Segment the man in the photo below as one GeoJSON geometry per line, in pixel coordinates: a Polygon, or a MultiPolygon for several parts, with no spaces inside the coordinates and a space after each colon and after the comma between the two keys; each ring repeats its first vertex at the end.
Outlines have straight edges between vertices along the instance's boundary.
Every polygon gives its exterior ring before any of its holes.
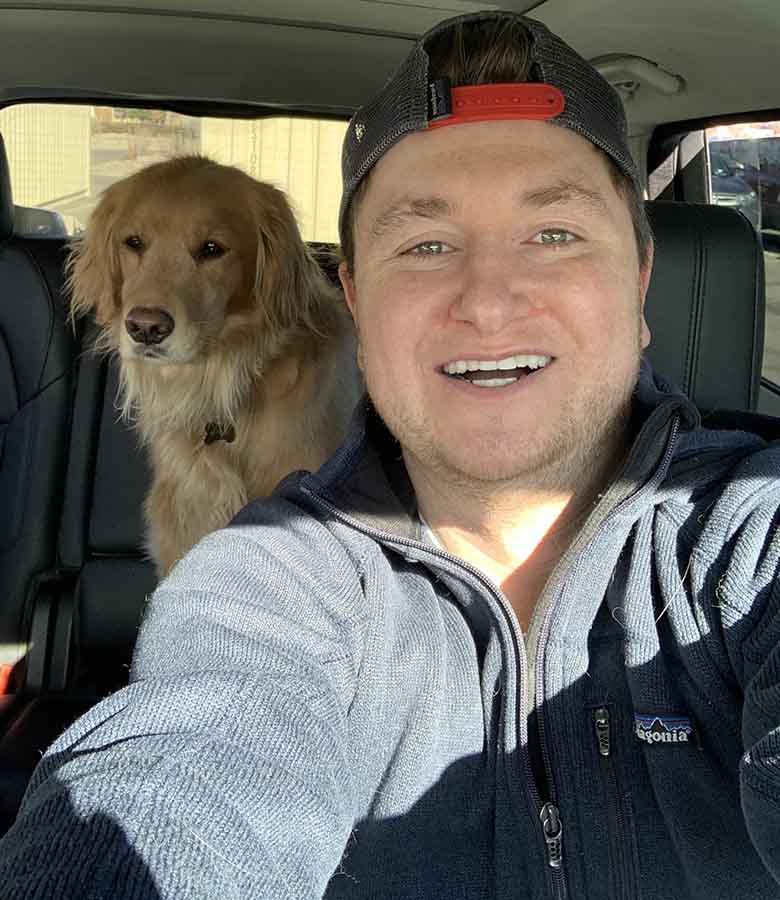
{"type": "Polygon", "coordinates": [[[778,451],[755,435],[701,430],[695,408],[639,366],[649,336],[642,313],[653,251],[618,98],[588,65],[540,24],[506,13],[484,13],[444,23],[425,37],[374,101],[354,116],[345,142],[341,277],[357,328],[370,401],[358,410],[347,444],[318,474],[290,477],[273,499],[248,506],[231,527],[204,540],[155,593],[139,639],[131,684],[88,713],[53,746],[36,772],[17,823],[0,847],[0,882],[4,897],[261,898],[768,898],[780,895],[778,684],[778,451]]]}

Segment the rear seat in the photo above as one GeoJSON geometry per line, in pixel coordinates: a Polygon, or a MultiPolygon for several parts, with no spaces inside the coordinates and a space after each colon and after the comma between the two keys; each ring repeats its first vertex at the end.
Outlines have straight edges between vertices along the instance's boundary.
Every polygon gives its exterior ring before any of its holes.
{"type": "MultiPolygon", "coordinates": [[[[72,394],[72,366],[76,350],[75,338],[66,326],[63,286],[64,241],[25,239],[13,235],[13,206],[8,165],[0,135],[0,686],[0,720],[12,704],[9,679],[41,685],[44,673],[34,663],[43,663],[43,653],[27,659],[27,671],[25,676],[19,663],[26,656],[30,634],[33,630],[39,651],[46,632],[46,617],[33,621],[34,599],[44,600],[47,583],[56,567],[55,547],[60,520],[72,394]]],[[[39,614],[47,606],[42,601],[38,605],[39,614]]]]}
{"type": "MultiPolygon", "coordinates": [[[[20,708],[0,739],[0,832],[9,827],[29,776],[43,749],[79,714],[126,682],[131,653],[146,598],[157,583],[151,562],[143,558],[141,505],[149,479],[145,455],[137,445],[134,433],[119,419],[114,404],[117,386],[117,364],[85,351],[80,356],[76,370],[76,384],[56,558],[56,576],[52,578],[55,613],[49,620],[45,674],[43,684],[24,683],[20,692],[20,708]]],[[[83,346],[91,347],[92,330],[86,329],[83,346]]]]}
{"type": "Polygon", "coordinates": [[[0,135],[0,736],[0,833],[12,810],[15,797],[37,755],[28,751],[39,742],[9,740],[13,725],[24,712],[27,698],[45,687],[48,638],[53,621],[58,589],[56,546],[61,517],[73,382],[72,370],[78,344],[66,325],[63,287],[64,241],[19,238],[13,234],[14,213],[7,160],[0,135]]]}
{"type": "MultiPolygon", "coordinates": [[[[27,780],[40,754],[73,717],[126,681],[131,654],[146,597],[156,584],[152,567],[143,557],[141,505],[149,477],[145,456],[138,448],[133,432],[119,420],[114,404],[117,384],[116,364],[82,352],[78,363],[68,448],[68,410],[65,401],[39,431],[39,451],[58,475],[41,480],[41,489],[30,494],[39,504],[34,511],[42,525],[34,543],[39,554],[29,566],[21,555],[13,558],[12,570],[21,573],[24,566],[52,586],[48,593],[23,585],[4,591],[0,622],[14,622],[14,634],[23,635],[34,617],[21,615],[35,595],[38,609],[53,610],[57,615],[38,616],[47,628],[45,660],[21,686],[19,712],[0,734],[0,833],[10,824],[27,780]],[[62,468],[67,457],[67,478],[62,489],[62,468]],[[55,541],[55,522],[59,514],[59,537],[55,541]]],[[[692,397],[705,407],[754,405],[761,371],[763,312],[763,261],[758,242],[748,223],[730,209],[682,204],[648,204],[659,244],[647,313],[654,336],[650,357],[691,391],[692,397]]],[[[60,295],[55,292],[57,312],[52,315],[52,342],[70,348],[60,295]]],[[[338,281],[332,246],[311,245],[321,266],[332,280],[338,281]]],[[[10,268],[0,263],[0,296],[6,296],[6,284],[15,283],[17,262],[10,268]]],[[[61,388],[68,394],[71,376],[61,371],[70,358],[63,348],[59,365],[61,388]]],[[[34,309],[25,299],[13,315],[29,329],[28,316],[18,317],[18,310],[34,309]]],[[[61,263],[61,246],[53,243],[48,252],[61,263]]],[[[89,347],[92,334],[88,328],[81,341],[89,347]]],[[[9,527],[2,513],[0,535],[9,527]]]]}
{"type": "MultiPolygon", "coordinates": [[[[66,488],[58,547],[59,573],[71,584],[67,610],[60,609],[57,632],[53,635],[49,687],[53,690],[66,690],[86,699],[102,696],[126,681],[128,665],[146,596],[155,588],[156,580],[152,563],[144,558],[142,504],[150,477],[145,453],[139,447],[133,429],[120,419],[115,403],[118,385],[118,367],[115,359],[107,360],[88,351],[82,355],[78,369],[66,488]]],[[[84,335],[84,345],[91,348],[95,333],[90,327],[84,335]]]]}

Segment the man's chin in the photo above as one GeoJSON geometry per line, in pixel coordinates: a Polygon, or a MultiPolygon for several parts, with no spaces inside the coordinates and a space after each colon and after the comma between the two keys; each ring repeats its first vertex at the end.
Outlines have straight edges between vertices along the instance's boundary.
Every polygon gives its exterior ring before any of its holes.
{"type": "Polygon", "coordinates": [[[425,446],[414,448],[404,456],[412,457],[412,468],[427,471],[438,480],[444,480],[451,487],[473,488],[474,490],[494,492],[522,483],[527,484],[537,479],[548,480],[547,472],[553,468],[558,468],[559,456],[555,448],[529,447],[527,443],[519,446],[506,438],[499,441],[482,440],[462,443],[457,447],[449,445],[442,447],[425,446]]]}
{"type": "Polygon", "coordinates": [[[609,464],[615,454],[614,449],[625,441],[625,417],[619,410],[603,408],[590,410],[590,415],[576,418],[566,414],[556,421],[548,419],[544,429],[527,427],[500,430],[460,432],[455,435],[430,435],[419,429],[398,433],[413,482],[418,475],[449,488],[463,489],[473,494],[494,495],[513,490],[574,493],[591,488],[594,481],[600,479],[604,465],[609,464]]]}

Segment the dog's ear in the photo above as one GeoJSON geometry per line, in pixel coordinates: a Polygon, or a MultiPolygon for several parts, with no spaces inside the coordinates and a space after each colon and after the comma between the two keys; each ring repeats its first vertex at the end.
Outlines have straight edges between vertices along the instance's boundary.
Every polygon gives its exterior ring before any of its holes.
{"type": "Polygon", "coordinates": [[[117,207],[116,192],[109,188],[91,214],[85,234],[71,240],[68,246],[68,259],[66,264],[67,286],[70,296],[69,318],[73,321],[93,310],[98,324],[104,326],[109,324],[115,312],[120,286],[119,254],[114,235],[117,207]]]}
{"type": "Polygon", "coordinates": [[[300,324],[315,330],[316,307],[322,296],[322,274],[302,238],[293,212],[284,194],[267,184],[258,183],[255,204],[258,238],[256,275],[254,289],[256,305],[271,332],[278,334],[300,324]]]}

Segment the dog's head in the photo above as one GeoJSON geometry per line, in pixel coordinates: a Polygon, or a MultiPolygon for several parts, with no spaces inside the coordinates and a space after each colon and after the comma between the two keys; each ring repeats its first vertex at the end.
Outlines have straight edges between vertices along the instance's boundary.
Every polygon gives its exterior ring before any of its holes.
{"type": "Polygon", "coordinates": [[[231,167],[219,165],[203,157],[184,157],[153,165],[115,184],[105,192],[90,219],[85,235],[72,243],[69,264],[72,317],[92,311],[102,330],[102,349],[118,351],[123,360],[171,365],[203,361],[216,351],[236,348],[249,333],[255,341],[254,351],[260,358],[273,355],[285,332],[297,326],[313,326],[313,304],[322,284],[320,274],[300,237],[294,217],[283,193],[231,167]]]}

